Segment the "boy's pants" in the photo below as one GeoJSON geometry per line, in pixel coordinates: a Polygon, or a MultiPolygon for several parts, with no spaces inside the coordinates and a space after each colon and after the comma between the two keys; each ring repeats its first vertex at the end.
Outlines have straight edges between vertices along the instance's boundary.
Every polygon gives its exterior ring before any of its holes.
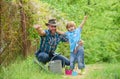
{"type": "Polygon", "coordinates": [[[76,60],[78,63],[78,68],[81,69],[85,67],[84,60],[84,49],[82,45],[80,48],[79,46],[79,50],[78,48],[76,55],[74,52],[71,52],[70,57],[70,68],[73,70],[75,66],[76,60]]]}

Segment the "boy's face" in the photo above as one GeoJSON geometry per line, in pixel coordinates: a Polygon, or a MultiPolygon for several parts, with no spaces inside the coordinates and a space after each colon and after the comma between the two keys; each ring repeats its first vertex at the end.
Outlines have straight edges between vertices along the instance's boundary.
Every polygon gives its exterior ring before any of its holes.
{"type": "Polygon", "coordinates": [[[76,28],[73,26],[67,26],[67,30],[70,31],[72,31],[76,28]]]}

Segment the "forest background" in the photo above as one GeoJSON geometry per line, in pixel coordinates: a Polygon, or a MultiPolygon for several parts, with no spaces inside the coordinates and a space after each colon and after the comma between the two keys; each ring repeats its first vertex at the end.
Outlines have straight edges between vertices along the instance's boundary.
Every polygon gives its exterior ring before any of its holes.
{"type": "MultiPolygon", "coordinates": [[[[34,53],[39,47],[39,39],[40,39],[38,34],[32,26],[35,24],[39,24],[43,26],[43,29],[46,29],[45,23],[46,23],[48,19],[52,18],[56,18],[60,24],[58,28],[63,31],[66,31],[65,24],[68,21],[72,20],[76,22],[77,26],[81,23],[86,13],[88,15],[88,19],[83,29],[82,34],[82,39],[86,42],[84,43],[85,51],[85,61],[86,63],[105,62],[116,62],[120,60],[120,8],[120,1],[118,0],[110,0],[112,1],[106,0],[73,0],[55,0],[57,1],[51,0],[45,0],[41,1],[37,0],[34,1],[30,0],[1,0],[0,5],[0,56],[0,63],[5,63],[15,59],[18,56],[26,56],[34,53]]],[[[59,45],[57,50],[56,51],[56,52],[60,52],[64,55],[68,57],[70,53],[69,49],[69,45],[63,43],[59,45]]]]}
{"type": "MultiPolygon", "coordinates": [[[[85,25],[84,26],[82,33],[82,39],[84,40],[85,56],[85,63],[88,64],[96,63],[101,62],[115,63],[120,62],[120,1],[118,0],[0,0],[0,65],[2,66],[6,66],[15,61],[18,57],[22,57],[22,59],[24,59],[30,56],[34,57],[34,54],[37,49],[38,51],[40,38],[36,31],[33,27],[34,24],[39,24],[43,26],[43,29],[46,29],[45,23],[51,18],[56,18],[57,20],[60,24],[58,28],[59,30],[66,31],[65,25],[67,21],[74,20],[77,26],[82,22],[82,21],[85,15],[88,15],[88,19],[85,25]]],[[[59,52],[69,58],[70,54],[69,47],[69,45],[65,43],[60,43],[56,51],[57,52],[59,52]]]]}

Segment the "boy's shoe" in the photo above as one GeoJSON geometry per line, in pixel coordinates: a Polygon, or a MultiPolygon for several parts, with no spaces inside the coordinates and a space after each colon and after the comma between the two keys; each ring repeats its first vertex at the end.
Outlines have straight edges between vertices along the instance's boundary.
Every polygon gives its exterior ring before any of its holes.
{"type": "Polygon", "coordinates": [[[85,69],[83,67],[81,70],[81,74],[80,72],[81,75],[85,74],[85,69]]]}

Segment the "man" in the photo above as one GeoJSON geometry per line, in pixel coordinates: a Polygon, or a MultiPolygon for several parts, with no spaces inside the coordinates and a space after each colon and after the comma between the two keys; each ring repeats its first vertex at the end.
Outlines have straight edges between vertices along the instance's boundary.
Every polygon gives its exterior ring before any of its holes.
{"type": "MultiPolygon", "coordinates": [[[[60,42],[68,42],[68,40],[64,34],[59,34],[56,32],[56,28],[58,24],[57,24],[55,19],[50,19],[46,25],[48,28],[48,30],[42,30],[41,26],[39,25],[34,25],[34,27],[38,32],[41,38],[40,49],[35,53],[37,54],[35,54],[39,62],[43,62],[41,63],[45,64],[51,60],[51,58],[55,56],[56,55],[55,51],[57,47],[57,46],[59,43],[60,42]]],[[[57,55],[53,60],[61,60],[62,64],[62,68],[63,67],[66,65],[70,65],[70,64],[69,60],[65,57],[61,55],[57,55]]]]}

